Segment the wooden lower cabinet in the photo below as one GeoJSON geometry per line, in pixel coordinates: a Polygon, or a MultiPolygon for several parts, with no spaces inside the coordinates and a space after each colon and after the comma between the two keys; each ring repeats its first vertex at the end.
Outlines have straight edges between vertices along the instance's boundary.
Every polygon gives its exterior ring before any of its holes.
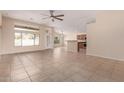
{"type": "Polygon", "coordinates": [[[80,51],[80,49],[86,49],[86,42],[78,42],[78,51],[80,51]]]}

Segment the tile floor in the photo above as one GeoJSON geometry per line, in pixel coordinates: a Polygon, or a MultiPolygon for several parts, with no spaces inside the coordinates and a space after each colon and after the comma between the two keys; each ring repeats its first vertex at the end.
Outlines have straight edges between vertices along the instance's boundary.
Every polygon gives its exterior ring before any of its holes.
{"type": "Polygon", "coordinates": [[[77,53],[67,52],[65,48],[56,48],[53,50],[48,50],[33,52],[28,53],[24,53],[8,55],[0,56],[0,81],[3,82],[115,82],[113,81],[118,82],[124,81],[124,62],[113,60],[97,57],[91,56],[87,56],[86,57],[85,52],[86,51],[77,53]]]}

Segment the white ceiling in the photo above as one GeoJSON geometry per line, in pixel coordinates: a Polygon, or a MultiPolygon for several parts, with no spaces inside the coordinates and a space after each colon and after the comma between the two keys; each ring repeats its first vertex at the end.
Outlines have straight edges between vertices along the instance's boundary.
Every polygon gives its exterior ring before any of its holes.
{"type": "Polygon", "coordinates": [[[56,9],[55,14],[64,14],[64,19],[63,21],[55,20],[55,22],[53,22],[49,19],[41,19],[47,16],[44,15],[49,15],[49,11],[47,10],[4,10],[2,11],[1,11],[3,16],[5,16],[18,19],[29,21],[42,24],[44,23],[48,25],[56,27],[56,28],[61,30],[62,31],[72,31],[85,32],[86,30],[86,23],[95,19],[95,17],[96,11],[82,10],[57,10],[56,9]]]}

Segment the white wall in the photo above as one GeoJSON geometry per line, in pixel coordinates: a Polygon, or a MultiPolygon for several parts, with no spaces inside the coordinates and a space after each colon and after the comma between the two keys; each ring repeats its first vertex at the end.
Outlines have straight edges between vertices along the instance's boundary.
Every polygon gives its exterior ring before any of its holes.
{"type": "Polygon", "coordinates": [[[65,34],[65,40],[77,40],[77,35],[83,34],[87,34],[85,32],[81,31],[80,32],[76,31],[65,31],[64,36],[65,34]]]}
{"type": "Polygon", "coordinates": [[[2,43],[3,41],[2,46],[3,54],[13,53],[22,52],[30,51],[41,50],[46,49],[45,44],[45,32],[48,27],[41,25],[33,23],[23,21],[9,18],[3,17],[2,28],[2,43]],[[40,28],[40,44],[39,46],[35,46],[21,47],[15,47],[14,44],[14,31],[15,33],[14,28],[14,24],[17,23],[30,25],[37,26],[41,27],[40,28]]]}
{"type": "Polygon", "coordinates": [[[2,22],[2,16],[0,12],[0,56],[2,53],[2,42],[1,38],[2,40],[2,34],[1,36],[2,32],[1,30],[2,22]]]}
{"type": "Polygon", "coordinates": [[[87,34],[88,40],[87,38],[88,43],[87,50],[87,55],[92,55],[104,57],[109,58],[120,60],[124,60],[124,11],[98,11],[97,14],[96,19],[96,23],[90,24],[87,26],[87,34]]]}
{"type": "Polygon", "coordinates": [[[65,31],[64,35],[65,33],[65,40],[77,40],[77,31],[65,31]]]}
{"type": "Polygon", "coordinates": [[[0,12],[0,28],[2,25],[2,14],[0,12]]]}
{"type": "Polygon", "coordinates": [[[2,53],[2,40],[1,39],[2,39],[1,35],[2,37],[1,33],[1,29],[0,27],[0,56],[2,53]]]}

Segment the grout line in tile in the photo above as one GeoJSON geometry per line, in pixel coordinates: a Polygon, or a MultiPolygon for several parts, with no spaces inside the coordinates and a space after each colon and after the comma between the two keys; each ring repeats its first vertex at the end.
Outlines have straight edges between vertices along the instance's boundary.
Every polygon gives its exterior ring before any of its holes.
{"type": "Polygon", "coordinates": [[[32,81],[29,74],[26,69],[20,57],[18,56],[19,59],[25,71],[28,76],[28,78],[30,79],[31,83],[32,81]]]}

